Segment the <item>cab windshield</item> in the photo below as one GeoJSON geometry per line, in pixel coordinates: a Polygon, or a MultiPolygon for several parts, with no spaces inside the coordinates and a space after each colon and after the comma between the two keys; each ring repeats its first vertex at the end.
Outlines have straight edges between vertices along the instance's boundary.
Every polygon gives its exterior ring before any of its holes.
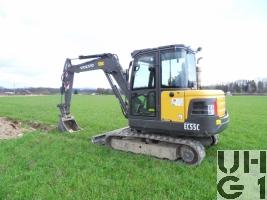
{"type": "Polygon", "coordinates": [[[194,54],[183,49],[177,49],[174,51],[161,52],[161,70],[162,74],[161,81],[161,87],[166,88],[195,88],[196,86],[196,67],[195,56],[194,54]]]}

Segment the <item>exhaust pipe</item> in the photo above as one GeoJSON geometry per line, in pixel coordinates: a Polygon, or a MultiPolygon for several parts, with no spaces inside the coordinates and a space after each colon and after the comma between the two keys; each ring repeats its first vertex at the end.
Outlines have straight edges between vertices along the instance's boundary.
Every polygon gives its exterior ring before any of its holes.
{"type": "Polygon", "coordinates": [[[201,89],[202,87],[202,68],[199,63],[200,60],[204,58],[203,57],[199,57],[197,60],[196,72],[197,74],[197,89],[201,89]]]}
{"type": "Polygon", "coordinates": [[[202,87],[202,78],[201,74],[202,72],[202,68],[199,66],[197,66],[197,89],[201,89],[202,87]]]}

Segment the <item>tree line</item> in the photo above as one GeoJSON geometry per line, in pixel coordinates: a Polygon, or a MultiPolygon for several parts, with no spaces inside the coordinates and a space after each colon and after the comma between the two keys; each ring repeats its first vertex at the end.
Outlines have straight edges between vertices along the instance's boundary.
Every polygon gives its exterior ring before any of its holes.
{"type": "Polygon", "coordinates": [[[97,88],[95,89],[74,89],[73,92],[75,94],[90,94],[105,95],[109,95],[113,94],[113,93],[112,89],[108,88],[97,88]]]}
{"type": "Polygon", "coordinates": [[[203,86],[204,89],[218,89],[223,90],[226,94],[227,92],[234,93],[238,93],[243,94],[241,93],[248,94],[260,94],[267,93],[267,80],[261,80],[257,81],[253,80],[240,80],[232,82],[216,84],[207,86],[203,86]]]}
{"type": "MultiPolygon", "coordinates": [[[[203,88],[201,89],[217,89],[222,90],[226,93],[241,94],[267,94],[267,78],[258,81],[254,80],[241,80],[225,83],[215,84],[201,87],[203,88]]],[[[40,87],[36,88],[31,87],[25,88],[8,88],[0,87],[0,95],[2,94],[9,93],[22,95],[35,94],[58,94],[60,90],[58,89],[60,88],[44,88],[40,87]]],[[[111,88],[95,88],[97,89],[91,88],[74,88],[73,91],[74,94],[98,94],[102,95],[106,94],[110,95],[114,93],[113,92],[111,88]]]]}

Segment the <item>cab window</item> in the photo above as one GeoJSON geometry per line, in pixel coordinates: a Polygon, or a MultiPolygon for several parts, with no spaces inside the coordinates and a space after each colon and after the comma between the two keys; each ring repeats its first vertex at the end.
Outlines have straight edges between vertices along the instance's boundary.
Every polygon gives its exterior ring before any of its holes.
{"type": "Polygon", "coordinates": [[[155,59],[153,55],[144,55],[146,56],[142,56],[137,59],[134,64],[133,75],[133,83],[132,88],[135,89],[139,89],[154,88],[155,86],[155,59]]]}
{"type": "Polygon", "coordinates": [[[132,97],[132,106],[131,111],[133,115],[146,116],[151,116],[151,117],[156,115],[156,104],[155,100],[156,96],[154,91],[152,91],[145,94],[134,94],[132,97]]]}

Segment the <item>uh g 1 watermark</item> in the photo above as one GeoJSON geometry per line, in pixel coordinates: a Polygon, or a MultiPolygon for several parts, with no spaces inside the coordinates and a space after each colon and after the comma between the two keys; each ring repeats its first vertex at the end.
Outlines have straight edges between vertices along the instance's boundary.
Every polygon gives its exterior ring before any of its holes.
{"type": "Polygon", "coordinates": [[[267,150],[218,150],[217,153],[217,199],[222,200],[228,199],[245,200],[256,200],[267,199],[267,176],[266,171],[267,165],[266,158],[267,150]]]}

